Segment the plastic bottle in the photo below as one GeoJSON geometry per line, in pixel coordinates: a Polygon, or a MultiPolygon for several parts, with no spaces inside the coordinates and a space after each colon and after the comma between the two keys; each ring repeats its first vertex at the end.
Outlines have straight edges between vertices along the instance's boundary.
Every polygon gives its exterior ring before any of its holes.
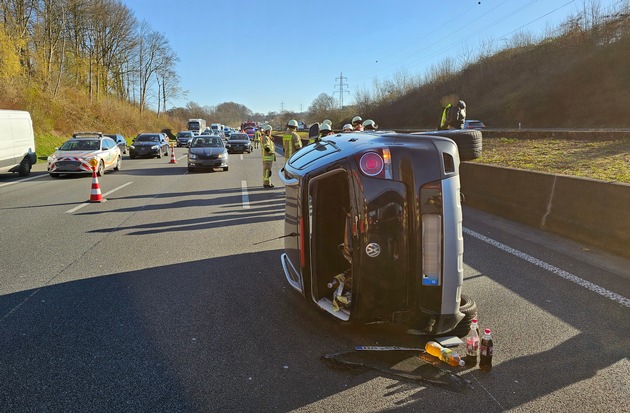
{"type": "Polygon", "coordinates": [[[479,366],[480,370],[488,372],[492,369],[493,343],[491,335],[491,330],[486,327],[480,346],[480,357],[479,366]]]}
{"type": "Polygon", "coordinates": [[[430,354],[438,358],[444,362],[452,366],[463,366],[464,362],[461,358],[459,354],[454,352],[450,349],[442,346],[438,343],[434,341],[428,341],[425,346],[425,351],[430,354]]]}
{"type": "Polygon", "coordinates": [[[471,323],[470,330],[468,334],[465,339],[466,347],[466,355],[464,359],[466,366],[477,366],[477,359],[479,351],[479,343],[480,339],[478,331],[478,319],[473,319],[471,323]]]}

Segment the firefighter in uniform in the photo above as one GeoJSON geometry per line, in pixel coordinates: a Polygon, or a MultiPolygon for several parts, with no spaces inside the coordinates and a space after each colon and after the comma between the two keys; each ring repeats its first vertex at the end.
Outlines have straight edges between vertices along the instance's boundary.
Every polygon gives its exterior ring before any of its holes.
{"type": "Polygon", "coordinates": [[[263,188],[273,188],[274,186],[271,182],[271,178],[273,162],[275,159],[275,154],[274,143],[271,136],[272,127],[269,125],[264,125],[264,133],[262,136],[261,148],[262,148],[263,177],[263,188]]]}
{"type": "Polygon", "coordinates": [[[298,150],[302,148],[301,138],[299,136],[296,131],[298,126],[298,122],[292,119],[288,121],[287,126],[287,132],[282,136],[284,154],[285,164],[290,157],[298,150]]]}
{"type": "Polygon", "coordinates": [[[351,122],[355,131],[363,131],[363,127],[362,123],[363,121],[361,117],[359,116],[355,116],[352,120],[351,122]]]}
{"type": "Polygon", "coordinates": [[[317,138],[311,139],[309,140],[309,144],[312,143],[317,142],[323,138],[324,137],[330,135],[334,133],[332,130],[331,125],[327,123],[322,123],[319,129],[319,135],[317,138]]]}
{"type": "Polygon", "coordinates": [[[343,132],[352,132],[353,130],[353,129],[352,125],[348,123],[348,124],[343,125],[343,132]]]}
{"type": "Polygon", "coordinates": [[[254,147],[256,150],[259,146],[259,145],[261,138],[261,133],[259,129],[256,129],[254,136],[254,147]]]}
{"type": "Polygon", "coordinates": [[[379,127],[378,126],[373,120],[369,119],[365,121],[364,121],[362,125],[363,126],[363,130],[367,131],[368,130],[375,130],[379,127]]]}

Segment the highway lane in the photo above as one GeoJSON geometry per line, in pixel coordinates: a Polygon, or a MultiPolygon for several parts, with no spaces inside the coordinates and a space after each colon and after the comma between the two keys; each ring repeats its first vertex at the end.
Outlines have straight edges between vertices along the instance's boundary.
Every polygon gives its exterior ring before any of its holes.
{"type": "Polygon", "coordinates": [[[121,172],[109,173],[99,179],[106,203],[82,205],[90,197],[90,177],[20,179],[0,177],[0,205],[3,227],[0,237],[0,401],[3,411],[365,411],[469,410],[498,411],[623,411],[630,403],[628,350],[630,346],[627,299],[630,295],[628,261],[473,210],[465,208],[465,292],[477,300],[482,327],[492,327],[496,346],[493,372],[451,369],[470,381],[474,388],[460,394],[431,385],[407,382],[370,371],[360,374],[329,368],[319,361],[321,355],[351,350],[356,345],[419,345],[421,338],[388,334],[381,330],[340,325],[311,307],[286,285],[279,261],[282,245],[284,193],[278,178],[274,189],[262,190],[260,154],[231,155],[229,172],[187,174],[184,158],[173,166],[168,159],[125,159],[121,172]]]}

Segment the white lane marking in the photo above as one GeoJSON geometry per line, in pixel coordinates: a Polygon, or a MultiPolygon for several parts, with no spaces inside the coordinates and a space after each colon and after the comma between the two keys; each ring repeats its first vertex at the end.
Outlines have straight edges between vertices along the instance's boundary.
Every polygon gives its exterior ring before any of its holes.
{"type": "Polygon", "coordinates": [[[181,156],[178,158],[177,159],[178,161],[187,157],[188,155],[186,154],[182,156],[181,156]]]}
{"type": "Polygon", "coordinates": [[[487,237],[473,231],[467,228],[463,228],[463,232],[513,255],[563,278],[622,305],[626,307],[630,307],[630,299],[606,289],[600,286],[579,277],[527,254],[487,237]]]}
{"type": "Polygon", "coordinates": [[[250,209],[249,197],[248,195],[247,186],[247,182],[244,180],[241,181],[242,193],[242,199],[243,209],[250,209]]]}
{"type": "Polygon", "coordinates": [[[47,176],[49,175],[37,175],[39,176],[35,176],[18,180],[0,184],[0,187],[3,187],[18,183],[19,183],[36,179],[42,178],[47,176]]]}
{"type": "Polygon", "coordinates": [[[241,160],[245,159],[243,158],[243,154],[240,154],[240,160],[241,160]]]}
{"type": "MultiPolygon", "coordinates": [[[[134,182],[128,182],[106,193],[102,194],[103,198],[109,195],[114,192],[119,190],[133,183],[134,182]]],[[[90,202],[85,202],[65,212],[68,213],[72,213],[90,204],[90,202]]]]}

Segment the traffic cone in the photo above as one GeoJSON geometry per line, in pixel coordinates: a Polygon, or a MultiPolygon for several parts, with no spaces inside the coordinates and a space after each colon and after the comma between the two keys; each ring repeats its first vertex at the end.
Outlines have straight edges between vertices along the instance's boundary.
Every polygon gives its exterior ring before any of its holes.
{"type": "Polygon", "coordinates": [[[93,169],[92,179],[91,192],[89,202],[93,203],[97,203],[104,202],[105,200],[102,196],[100,188],[100,185],[98,181],[96,170],[95,166],[93,169]]]}
{"type": "Polygon", "coordinates": [[[174,144],[171,144],[171,158],[169,163],[173,164],[177,163],[175,156],[174,149],[174,144]]]}

